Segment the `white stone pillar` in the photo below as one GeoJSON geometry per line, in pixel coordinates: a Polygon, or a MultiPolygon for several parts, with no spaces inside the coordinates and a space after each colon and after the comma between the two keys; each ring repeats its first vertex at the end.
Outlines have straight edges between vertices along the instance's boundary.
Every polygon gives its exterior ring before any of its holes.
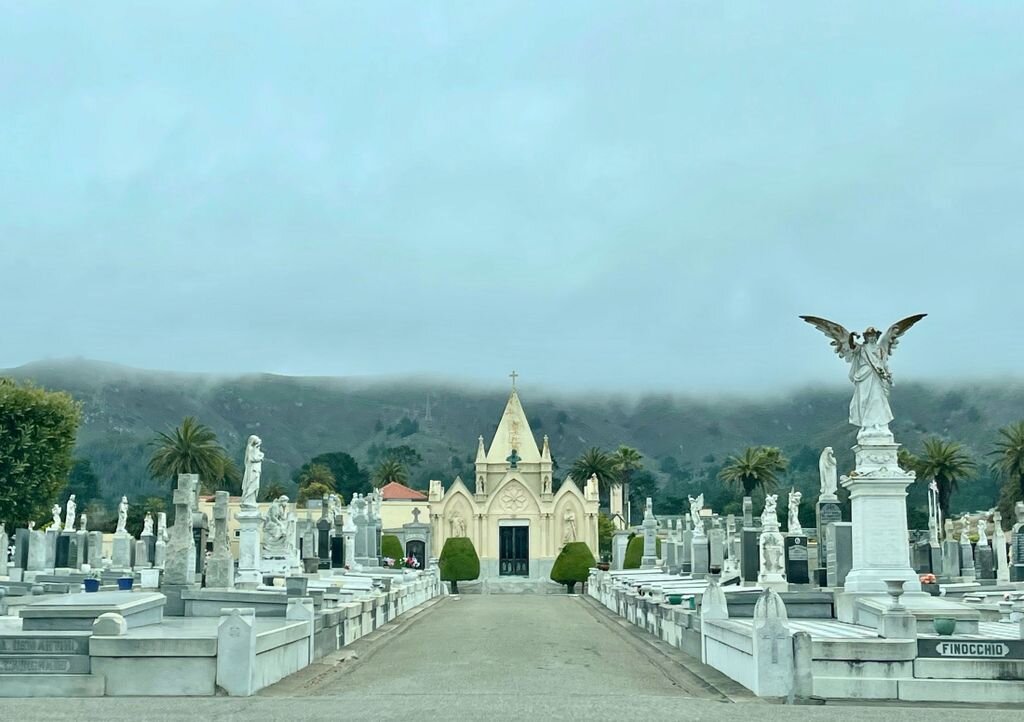
{"type": "Polygon", "coordinates": [[[842,484],[850,493],[852,532],[852,568],[845,581],[845,591],[853,593],[886,593],[885,580],[904,579],[906,592],[921,592],[919,578],[910,565],[907,550],[906,487],[916,479],[914,473],[901,470],[897,461],[898,446],[889,435],[888,439],[869,438],[855,446],[856,468],[854,472],[842,478],[842,484]]]}
{"type": "Polygon", "coordinates": [[[1000,583],[1008,583],[1010,579],[1009,561],[1007,555],[1007,545],[1005,533],[1002,528],[1000,512],[996,511],[993,516],[994,528],[993,541],[993,551],[996,557],[997,573],[997,581],[1000,583]]]}
{"type": "Polygon", "coordinates": [[[262,578],[260,570],[260,515],[258,509],[241,509],[236,515],[239,525],[239,558],[236,579],[236,586],[245,589],[255,589],[259,584],[262,578]]]}

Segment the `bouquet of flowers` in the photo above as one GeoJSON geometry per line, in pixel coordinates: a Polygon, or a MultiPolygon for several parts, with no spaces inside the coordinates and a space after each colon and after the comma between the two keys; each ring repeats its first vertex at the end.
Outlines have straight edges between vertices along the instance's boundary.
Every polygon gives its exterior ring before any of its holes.
{"type": "Polygon", "coordinates": [[[416,569],[420,568],[419,560],[412,556],[408,556],[404,561],[404,566],[409,568],[416,569]]]}
{"type": "Polygon", "coordinates": [[[388,557],[383,557],[382,562],[385,567],[391,568],[395,567],[395,559],[388,557]]]}
{"type": "Polygon", "coordinates": [[[932,584],[936,583],[936,575],[929,573],[920,575],[919,580],[921,584],[932,584]]]}

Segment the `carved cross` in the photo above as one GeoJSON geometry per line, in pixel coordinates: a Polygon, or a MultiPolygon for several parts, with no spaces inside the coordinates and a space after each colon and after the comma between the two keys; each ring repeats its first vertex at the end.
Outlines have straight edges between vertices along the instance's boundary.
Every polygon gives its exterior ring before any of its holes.
{"type": "Polygon", "coordinates": [[[516,381],[519,375],[514,369],[509,375],[512,380],[512,387],[514,391],[516,387],[516,381]]]}
{"type": "Polygon", "coordinates": [[[414,507],[411,512],[413,516],[414,520],[414,523],[418,524],[419,522],[419,517],[420,513],[421,513],[419,509],[414,507]]]}

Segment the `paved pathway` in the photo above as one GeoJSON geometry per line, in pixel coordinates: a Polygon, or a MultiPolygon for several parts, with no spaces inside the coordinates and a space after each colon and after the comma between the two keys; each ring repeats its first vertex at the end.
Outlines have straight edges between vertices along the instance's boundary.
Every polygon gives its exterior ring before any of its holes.
{"type": "Polygon", "coordinates": [[[402,720],[413,722],[432,720],[609,720],[672,719],[751,722],[840,720],[850,722],[956,718],[960,722],[1020,719],[1019,711],[967,708],[928,709],[923,706],[843,705],[793,707],[763,703],[691,658],[681,655],[606,613],[585,598],[520,595],[467,596],[457,599],[446,598],[369,636],[251,698],[116,698],[73,700],[0,700],[3,719],[30,720],[205,720],[402,720]]]}

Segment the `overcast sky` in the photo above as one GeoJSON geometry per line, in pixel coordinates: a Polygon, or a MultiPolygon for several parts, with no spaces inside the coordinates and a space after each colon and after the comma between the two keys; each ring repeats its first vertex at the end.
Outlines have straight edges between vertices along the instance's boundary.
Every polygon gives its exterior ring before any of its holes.
{"type": "Polygon", "coordinates": [[[905,337],[892,363],[897,380],[1018,376],[1024,356],[1021,311],[1024,294],[1024,3],[570,2],[209,3],[1,2],[0,18],[0,368],[49,357],[82,356],[148,368],[330,375],[423,374],[502,384],[513,367],[525,383],[569,389],[747,392],[845,380],[846,367],[798,314],[824,315],[859,330],[923,311],[931,315],[905,337]]]}

